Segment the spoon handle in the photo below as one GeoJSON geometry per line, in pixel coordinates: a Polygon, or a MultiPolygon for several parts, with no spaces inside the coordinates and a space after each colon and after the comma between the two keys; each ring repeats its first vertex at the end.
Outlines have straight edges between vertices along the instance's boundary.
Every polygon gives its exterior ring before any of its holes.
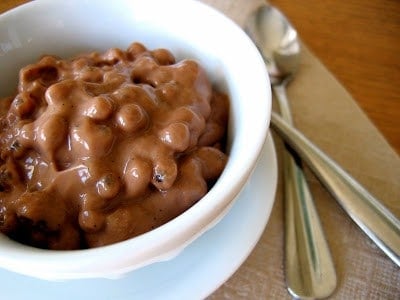
{"type": "MultiPolygon", "coordinates": [[[[285,272],[287,288],[291,295],[298,299],[316,299],[325,298],[332,294],[336,287],[337,281],[335,270],[330,252],[309,187],[302,169],[300,160],[294,152],[287,149],[283,153],[283,177],[285,208],[285,272]]],[[[284,84],[280,85],[273,85],[273,90],[280,108],[281,116],[287,123],[292,123],[292,119],[289,104],[287,98],[284,84]]]]}
{"type": "Polygon", "coordinates": [[[271,125],[280,136],[297,151],[300,156],[310,167],[327,189],[358,226],[375,242],[377,246],[400,267],[400,221],[362,186],[336,163],[324,153],[301,133],[287,123],[280,117],[276,113],[272,113],[271,120],[271,125]]]}

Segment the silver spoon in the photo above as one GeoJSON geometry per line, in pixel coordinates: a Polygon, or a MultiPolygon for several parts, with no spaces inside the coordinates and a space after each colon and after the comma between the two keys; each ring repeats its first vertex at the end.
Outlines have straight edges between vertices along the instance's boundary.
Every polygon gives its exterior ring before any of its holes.
{"type": "Polygon", "coordinates": [[[271,116],[271,126],[297,153],[308,165],[331,194],[335,198],[345,211],[368,237],[397,265],[400,266],[400,220],[394,215],[349,174],[333,160],[291,125],[286,122],[277,114],[273,112],[271,116]]]}
{"type": "Polygon", "coordinates": [[[350,175],[325,153],[309,140],[304,135],[282,119],[279,115],[273,112],[271,116],[271,126],[297,153],[308,165],[326,188],[359,227],[396,265],[400,267],[400,220],[394,215],[350,175]]]}
{"type": "MultiPolygon", "coordinates": [[[[314,298],[325,298],[332,294],[337,285],[337,280],[333,262],[331,256],[313,200],[298,158],[294,158],[288,150],[283,152],[283,168],[285,199],[285,271],[288,290],[292,296],[303,299],[314,298]]],[[[291,80],[296,70],[300,56],[300,47],[297,37],[297,33],[283,15],[276,9],[271,6],[263,5],[256,10],[250,17],[245,27],[246,31],[256,44],[263,55],[282,117],[289,124],[293,123],[289,105],[285,91],[287,83],[291,80]]]]}

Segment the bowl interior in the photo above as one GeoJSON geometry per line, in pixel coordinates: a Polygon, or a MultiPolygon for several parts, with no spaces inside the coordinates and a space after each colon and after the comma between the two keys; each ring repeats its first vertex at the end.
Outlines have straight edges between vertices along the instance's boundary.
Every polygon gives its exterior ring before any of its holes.
{"type": "MultiPolygon", "coordinates": [[[[149,49],[162,47],[171,50],[177,59],[190,58],[196,59],[204,67],[217,88],[228,93],[231,103],[228,144],[229,161],[219,180],[206,196],[197,204],[179,217],[155,230],[128,241],[101,248],[71,252],[63,251],[52,253],[18,245],[17,251],[6,259],[2,266],[23,273],[49,279],[90,277],[96,274],[102,276],[113,273],[119,273],[171,256],[221,218],[243,186],[254,167],[264,142],[268,127],[271,105],[271,98],[268,76],[259,53],[243,31],[226,17],[198,1],[185,1],[129,0],[119,1],[117,5],[107,0],[93,1],[72,0],[67,1],[37,0],[0,16],[0,97],[11,95],[15,90],[18,78],[18,70],[25,65],[34,62],[43,54],[52,54],[67,58],[83,52],[102,51],[114,47],[125,49],[134,41],[142,42],[149,49]],[[116,253],[126,257],[99,265],[93,257],[117,257],[116,253]],[[27,268],[34,268],[40,265],[40,271],[28,273],[27,268]],[[125,255],[133,249],[137,249],[137,253],[125,255]],[[36,262],[32,262],[32,253],[36,258],[36,262]]],[[[0,256],[7,255],[16,245],[1,236],[0,256]]]]}

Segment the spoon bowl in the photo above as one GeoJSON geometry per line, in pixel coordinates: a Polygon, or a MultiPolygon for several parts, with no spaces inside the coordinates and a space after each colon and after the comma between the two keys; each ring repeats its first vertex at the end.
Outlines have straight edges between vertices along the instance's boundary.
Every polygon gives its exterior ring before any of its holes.
{"type": "Polygon", "coordinates": [[[284,15],[281,14],[279,10],[271,6],[262,6],[254,12],[251,16],[246,26],[246,31],[255,43],[264,59],[272,84],[279,84],[287,78],[293,76],[297,69],[299,64],[299,60],[301,49],[296,30],[291,25],[284,15]]]}

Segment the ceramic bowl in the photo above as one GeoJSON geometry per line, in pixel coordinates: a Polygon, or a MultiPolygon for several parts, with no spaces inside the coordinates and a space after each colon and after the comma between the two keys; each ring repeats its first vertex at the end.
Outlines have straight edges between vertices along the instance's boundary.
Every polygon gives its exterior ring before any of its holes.
{"type": "Polygon", "coordinates": [[[52,54],[67,58],[87,51],[102,51],[115,47],[126,49],[134,40],[143,43],[148,49],[167,48],[179,59],[188,58],[197,59],[206,70],[214,85],[228,94],[230,99],[230,112],[228,144],[229,159],[225,169],[215,185],[199,202],[182,214],[159,228],[125,241],[102,247],[84,250],[66,251],[55,251],[39,249],[20,244],[0,234],[0,267],[34,277],[51,280],[61,280],[87,278],[117,278],[135,269],[157,262],[170,259],[179,253],[190,243],[216,224],[225,215],[244,186],[256,164],[268,130],[271,110],[271,96],[269,81],[262,59],[254,45],[247,36],[234,22],[215,10],[197,1],[127,0],[116,1],[102,0],[97,1],[79,0],[60,1],[48,0],[36,0],[0,15],[0,97],[11,95],[16,88],[19,68],[37,60],[43,54],[52,54]]]}

